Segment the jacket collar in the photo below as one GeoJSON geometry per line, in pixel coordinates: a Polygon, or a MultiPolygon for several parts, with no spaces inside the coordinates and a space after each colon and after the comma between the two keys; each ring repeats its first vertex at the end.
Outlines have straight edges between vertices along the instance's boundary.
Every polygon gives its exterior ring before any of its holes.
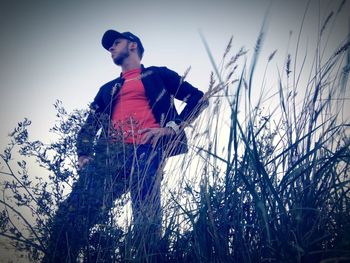
{"type": "MultiPolygon", "coordinates": [[[[142,63],[141,65],[141,73],[143,73],[146,69],[144,65],[142,63]]],[[[122,72],[121,72],[118,79],[121,78],[122,80],[122,72]]]]}

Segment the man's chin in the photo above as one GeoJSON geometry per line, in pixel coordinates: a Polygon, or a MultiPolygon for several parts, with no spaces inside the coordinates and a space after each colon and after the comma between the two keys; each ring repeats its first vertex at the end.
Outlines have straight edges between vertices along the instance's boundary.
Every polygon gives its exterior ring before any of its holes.
{"type": "Polygon", "coordinates": [[[124,60],[117,59],[115,59],[113,60],[116,65],[121,66],[123,61],[124,60]]]}

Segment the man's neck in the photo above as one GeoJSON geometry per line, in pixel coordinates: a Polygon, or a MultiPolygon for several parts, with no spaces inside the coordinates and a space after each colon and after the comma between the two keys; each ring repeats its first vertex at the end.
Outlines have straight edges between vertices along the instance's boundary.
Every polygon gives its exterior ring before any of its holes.
{"type": "Polygon", "coordinates": [[[141,68],[141,64],[140,61],[126,61],[125,61],[122,66],[121,64],[122,72],[125,72],[133,69],[140,68],[141,68]]]}

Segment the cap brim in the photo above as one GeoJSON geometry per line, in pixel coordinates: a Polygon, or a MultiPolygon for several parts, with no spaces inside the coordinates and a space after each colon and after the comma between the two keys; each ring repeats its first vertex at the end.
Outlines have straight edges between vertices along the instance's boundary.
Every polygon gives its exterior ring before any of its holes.
{"type": "Polygon", "coordinates": [[[125,38],[121,33],[114,30],[109,30],[105,32],[102,38],[102,40],[101,42],[103,47],[107,50],[113,45],[114,41],[118,38],[125,38]]]}

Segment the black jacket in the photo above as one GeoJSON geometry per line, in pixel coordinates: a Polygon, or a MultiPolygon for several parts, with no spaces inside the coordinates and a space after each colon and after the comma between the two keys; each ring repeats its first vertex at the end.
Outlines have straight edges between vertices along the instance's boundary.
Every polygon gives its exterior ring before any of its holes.
{"type": "MultiPolygon", "coordinates": [[[[207,106],[207,101],[203,99],[203,93],[181,78],[177,73],[165,67],[156,67],[154,66],[146,68],[142,64],[141,71],[141,80],[144,86],[146,95],[155,118],[162,128],[170,121],[175,121],[181,128],[197,117],[203,108],[207,106]],[[186,102],[186,105],[179,115],[174,104],[174,98],[186,102]]],[[[108,137],[110,122],[118,93],[123,84],[124,80],[121,76],[107,83],[102,86],[91,105],[91,109],[86,121],[78,134],[77,143],[77,148],[78,156],[93,154],[93,147],[97,132],[101,127],[103,130],[100,137],[108,137]],[[102,116],[105,116],[106,121],[102,121],[102,116]]],[[[169,156],[188,152],[187,139],[182,128],[179,134],[170,138],[162,138],[159,142],[159,147],[165,148],[171,146],[171,150],[168,152],[169,156]]]]}

